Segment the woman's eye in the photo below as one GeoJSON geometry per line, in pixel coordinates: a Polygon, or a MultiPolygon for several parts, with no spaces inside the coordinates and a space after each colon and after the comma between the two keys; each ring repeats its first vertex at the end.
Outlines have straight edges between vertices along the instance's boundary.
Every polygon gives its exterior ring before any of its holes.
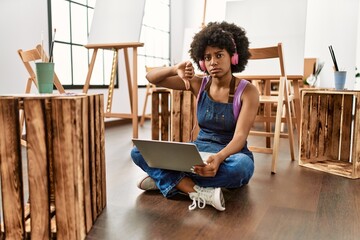
{"type": "Polygon", "coordinates": [[[220,58],[218,59],[222,58],[223,54],[217,54],[217,56],[216,54],[217,58],[220,58]]]}
{"type": "Polygon", "coordinates": [[[210,61],[211,58],[207,56],[205,56],[204,59],[206,61],[210,61]]]}

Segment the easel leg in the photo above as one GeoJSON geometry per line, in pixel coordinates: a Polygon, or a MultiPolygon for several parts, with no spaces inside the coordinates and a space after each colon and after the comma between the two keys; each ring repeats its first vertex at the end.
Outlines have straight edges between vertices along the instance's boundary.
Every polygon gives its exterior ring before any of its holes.
{"type": "Polygon", "coordinates": [[[133,127],[133,136],[134,138],[138,138],[138,91],[137,72],[137,49],[135,46],[133,49],[133,93],[132,98],[133,96],[132,107],[133,127]]]}
{"type": "Polygon", "coordinates": [[[117,71],[118,57],[118,50],[116,49],[114,49],[114,53],[113,58],[112,68],[110,82],[108,92],[108,96],[106,112],[109,113],[111,113],[112,102],[113,96],[114,87],[115,77],[117,71]]]}
{"type": "Polygon", "coordinates": [[[83,93],[87,93],[89,88],[90,82],[91,77],[95,62],[97,54],[98,49],[96,48],[95,47],[92,57],[89,67],[89,68],[86,79],[83,90],[83,93]]]}

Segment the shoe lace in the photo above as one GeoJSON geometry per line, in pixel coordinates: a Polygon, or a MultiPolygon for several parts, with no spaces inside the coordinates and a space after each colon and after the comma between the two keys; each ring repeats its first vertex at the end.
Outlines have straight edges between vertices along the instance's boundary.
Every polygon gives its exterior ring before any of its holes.
{"type": "Polygon", "coordinates": [[[197,195],[199,196],[196,196],[192,197],[193,202],[192,203],[189,207],[190,212],[191,211],[195,209],[196,209],[196,207],[200,208],[201,209],[205,208],[206,204],[206,199],[204,197],[197,195]]]}

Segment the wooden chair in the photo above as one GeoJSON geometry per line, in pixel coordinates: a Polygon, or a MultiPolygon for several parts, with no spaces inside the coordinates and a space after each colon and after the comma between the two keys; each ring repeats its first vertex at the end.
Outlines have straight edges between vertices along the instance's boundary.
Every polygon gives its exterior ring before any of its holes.
{"type": "MultiPolygon", "coordinates": [[[[30,76],[29,77],[27,81],[25,92],[26,93],[30,93],[32,83],[37,87],[36,75],[33,69],[32,64],[36,62],[35,61],[41,60],[41,55],[47,63],[49,60],[46,54],[41,45],[37,45],[36,48],[29,50],[24,51],[21,49],[18,50],[18,53],[22,61],[30,76]]],[[[54,77],[54,84],[57,90],[61,93],[65,93],[65,91],[56,74],[55,72],[54,77]]]]}
{"type": "Polygon", "coordinates": [[[295,98],[291,91],[290,81],[286,77],[282,49],[282,45],[280,42],[278,45],[264,48],[256,48],[250,49],[251,57],[248,61],[256,61],[270,59],[278,59],[279,61],[280,75],[276,76],[272,75],[242,76],[237,76],[251,81],[259,86],[260,98],[260,106],[258,115],[256,116],[254,128],[251,130],[249,135],[260,137],[266,137],[265,146],[253,146],[251,141],[249,144],[249,150],[256,152],[272,154],[271,172],[275,174],[279,150],[280,138],[288,138],[289,140],[290,154],[291,160],[294,160],[294,146],[293,121],[296,117],[294,110],[296,108],[291,108],[295,98]],[[281,132],[281,123],[287,123],[287,132],[281,132]],[[271,86],[273,84],[278,84],[277,91],[272,91],[271,86]],[[261,122],[263,126],[259,126],[261,122]]]}
{"type": "MultiPolygon", "coordinates": [[[[33,69],[35,62],[41,60],[41,56],[43,56],[44,61],[47,62],[49,61],[48,57],[47,57],[45,52],[41,45],[40,44],[36,46],[36,48],[24,51],[21,49],[17,50],[18,54],[30,76],[29,77],[26,84],[25,93],[30,93],[32,84],[34,84],[37,88],[37,84],[36,75],[33,69]]],[[[56,74],[55,72],[54,77],[54,84],[59,93],[66,93],[56,74]]],[[[23,112],[21,110],[20,117],[20,134],[22,135],[23,132],[24,118],[23,112]]],[[[22,145],[26,146],[26,141],[22,138],[21,143],[22,145]]]]}

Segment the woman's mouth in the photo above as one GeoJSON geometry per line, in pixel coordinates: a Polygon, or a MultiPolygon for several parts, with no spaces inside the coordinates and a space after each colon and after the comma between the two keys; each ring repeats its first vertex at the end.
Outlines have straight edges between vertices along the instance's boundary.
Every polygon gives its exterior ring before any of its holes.
{"type": "Polygon", "coordinates": [[[210,73],[217,73],[221,71],[221,69],[219,68],[214,68],[210,70],[210,73]]]}

